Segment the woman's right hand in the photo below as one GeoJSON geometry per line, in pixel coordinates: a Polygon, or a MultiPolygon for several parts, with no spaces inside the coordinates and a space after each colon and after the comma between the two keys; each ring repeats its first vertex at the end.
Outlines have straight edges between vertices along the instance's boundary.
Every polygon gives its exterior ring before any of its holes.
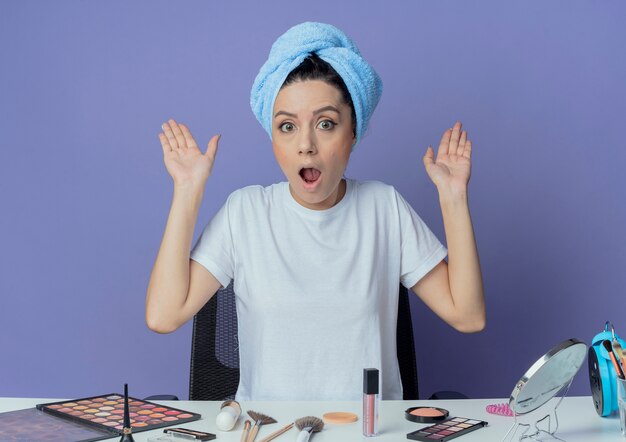
{"type": "Polygon", "coordinates": [[[204,154],[201,152],[187,127],[171,119],[162,125],[163,133],[158,134],[163,149],[165,166],[168,172],[171,176],[175,185],[182,185],[203,186],[210,175],[215,158],[219,140],[222,135],[217,135],[212,137],[204,154]]]}

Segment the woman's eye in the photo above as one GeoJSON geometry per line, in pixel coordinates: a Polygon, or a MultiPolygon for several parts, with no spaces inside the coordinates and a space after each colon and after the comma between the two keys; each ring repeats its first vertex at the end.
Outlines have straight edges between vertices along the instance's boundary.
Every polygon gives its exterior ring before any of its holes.
{"type": "Polygon", "coordinates": [[[288,132],[292,131],[294,127],[292,123],[284,123],[279,126],[280,130],[284,132],[288,132]]]}
{"type": "Polygon", "coordinates": [[[329,120],[324,120],[319,123],[319,126],[321,129],[328,130],[332,129],[335,125],[335,124],[333,121],[329,120]]]}

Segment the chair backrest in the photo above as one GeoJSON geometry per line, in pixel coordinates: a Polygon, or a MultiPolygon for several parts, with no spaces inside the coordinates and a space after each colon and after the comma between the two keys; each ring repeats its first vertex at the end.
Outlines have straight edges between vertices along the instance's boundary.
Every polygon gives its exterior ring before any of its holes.
{"type": "MultiPolygon", "coordinates": [[[[237,319],[233,286],[232,282],[228,287],[219,290],[195,316],[193,324],[191,358],[189,400],[213,400],[220,401],[234,398],[239,384],[239,358],[237,332],[237,319]]],[[[405,400],[415,400],[419,398],[418,393],[417,370],[408,290],[400,284],[400,290],[397,329],[397,354],[405,400]]]]}

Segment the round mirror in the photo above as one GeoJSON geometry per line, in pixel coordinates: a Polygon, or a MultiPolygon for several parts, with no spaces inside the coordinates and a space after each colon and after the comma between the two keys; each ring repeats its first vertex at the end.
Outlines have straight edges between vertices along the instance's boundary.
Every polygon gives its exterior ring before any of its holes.
{"type": "Polygon", "coordinates": [[[519,415],[531,412],[546,403],[564,388],[568,386],[585,361],[587,350],[586,344],[576,339],[569,339],[557,345],[544,355],[531,366],[517,383],[510,397],[509,405],[513,412],[519,415]]]}

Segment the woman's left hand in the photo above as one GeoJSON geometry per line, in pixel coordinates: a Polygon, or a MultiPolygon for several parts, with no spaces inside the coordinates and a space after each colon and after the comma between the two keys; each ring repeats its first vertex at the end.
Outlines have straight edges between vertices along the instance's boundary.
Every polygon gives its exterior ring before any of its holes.
{"type": "Polygon", "coordinates": [[[433,147],[429,146],[423,158],[424,165],[428,175],[440,191],[466,192],[471,172],[471,153],[472,147],[471,142],[467,137],[467,131],[461,131],[462,124],[458,120],[452,129],[447,129],[443,135],[435,159],[433,147]]]}

